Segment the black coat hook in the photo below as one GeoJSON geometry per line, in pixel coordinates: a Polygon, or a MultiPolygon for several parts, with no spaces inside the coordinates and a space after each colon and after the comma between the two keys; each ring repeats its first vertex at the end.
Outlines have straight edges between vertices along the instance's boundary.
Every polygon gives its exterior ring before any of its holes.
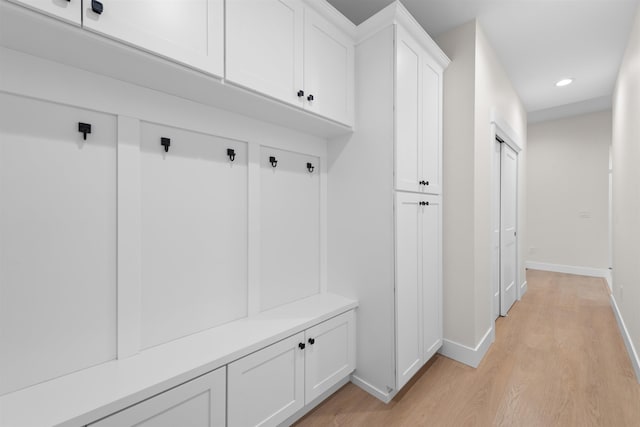
{"type": "Polygon", "coordinates": [[[161,138],[161,145],[165,147],[164,148],[165,152],[168,152],[171,144],[170,142],[170,138],[162,137],[161,138]]]}
{"type": "Polygon", "coordinates": [[[227,151],[227,155],[229,158],[232,163],[235,159],[236,154],[234,149],[228,148],[227,151]]]}
{"type": "Polygon", "coordinates": [[[307,168],[310,173],[314,173],[313,172],[315,168],[312,163],[308,162],[307,164],[307,168]]]}
{"type": "Polygon", "coordinates": [[[269,161],[274,169],[277,165],[277,161],[278,162],[276,158],[274,156],[270,156],[269,159],[269,161]]]}
{"type": "Polygon", "coordinates": [[[85,123],[80,122],[79,124],[78,122],[78,131],[82,133],[83,133],[83,140],[86,140],[87,138],[87,134],[91,134],[92,132],[91,128],[91,124],[85,123]]]}

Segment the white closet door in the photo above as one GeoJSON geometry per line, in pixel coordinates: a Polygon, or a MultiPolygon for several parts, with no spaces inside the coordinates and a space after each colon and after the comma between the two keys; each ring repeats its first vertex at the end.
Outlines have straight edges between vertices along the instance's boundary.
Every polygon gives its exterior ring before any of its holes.
{"type": "Polygon", "coordinates": [[[265,310],[306,297],[317,294],[320,288],[320,254],[319,249],[320,239],[320,201],[319,158],[266,147],[261,147],[261,236],[261,281],[260,285],[261,309],[265,310]],[[275,157],[277,164],[274,168],[269,161],[269,157],[275,157]],[[307,168],[307,163],[311,163],[315,169],[310,173],[307,168]]]}
{"type": "Polygon", "coordinates": [[[114,359],[116,349],[116,117],[108,115],[0,93],[0,394],[15,390],[114,359]],[[78,131],[78,122],[91,124],[92,128],[86,139],[78,131]]]}
{"type": "Polygon", "coordinates": [[[82,0],[50,0],[46,1],[40,0],[9,0],[15,3],[22,4],[32,9],[40,11],[46,14],[76,25],[80,26],[82,13],[81,8],[82,0]]]}
{"type": "Polygon", "coordinates": [[[396,386],[399,391],[406,383],[419,369],[422,365],[422,300],[421,277],[422,261],[420,257],[421,229],[423,217],[419,203],[422,199],[420,195],[401,193],[396,193],[396,386]]]}
{"type": "Polygon", "coordinates": [[[303,97],[298,97],[297,92],[303,89],[302,73],[303,59],[303,3],[299,0],[226,0],[226,79],[232,82],[249,88],[281,100],[302,106],[303,97]]]}
{"type": "Polygon", "coordinates": [[[501,143],[501,188],[500,195],[501,199],[500,254],[500,299],[501,315],[506,316],[517,297],[517,169],[517,153],[505,143],[501,143]]]}
{"type": "Polygon", "coordinates": [[[243,317],[247,314],[247,265],[248,261],[247,182],[247,148],[246,143],[149,123],[142,123],[141,135],[142,295],[141,329],[142,347],[146,348],[243,317]],[[169,151],[165,152],[161,142],[162,137],[170,139],[169,151]],[[227,154],[228,147],[235,150],[235,161],[231,162],[227,154]]]}
{"type": "Polygon", "coordinates": [[[431,358],[442,345],[442,244],[441,236],[442,214],[441,198],[437,196],[422,196],[422,200],[429,202],[428,206],[421,206],[422,214],[421,253],[422,263],[422,273],[423,349],[423,364],[431,358]]]}
{"type": "Polygon", "coordinates": [[[228,413],[227,422],[229,427],[244,427],[259,426],[264,427],[277,426],[294,414],[304,406],[304,378],[305,350],[300,348],[305,337],[302,332],[238,360],[228,365],[227,402],[228,413]]]}
{"type": "Polygon", "coordinates": [[[84,4],[83,27],[168,58],[222,77],[224,65],[224,0],[102,0],[103,11],[99,14],[92,10],[92,2],[85,0],[84,4]]]}
{"type": "Polygon", "coordinates": [[[308,9],[305,12],[304,84],[305,96],[305,108],[318,114],[346,124],[351,124],[353,120],[353,83],[354,51],[353,42],[335,27],[312,10],[308,9]],[[312,96],[312,101],[308,98],[312,96]]]}
{"type": "Polygon", "coordinates": [[[421,117],[422,121],[421,144],[421,165],[420,180],[427,183],[421,186],[423,192],[435,194],[441,194],[441,179],[442,175],[441,166],[442,159],[441,124],[442,120],[440,112],[441,108],[440,88],[441,84],[440,79],[440,75],[426,59],[425,53],[422,59],[421,87],[422,95],[422,110],[421,117]]]}
{"type": "Polygon", "coordinates": [[[421,191],[420,181],[421,167],[420,149],[421,145],[420,130],[422,119],[420,115],[420,60],[421,48],[401,28],[397,28],[396,41],[396,97],[395,104],[396,132],[395,155],[396,159],[395,178],[395,185],[397,190],[414,191],[421,191]]]}

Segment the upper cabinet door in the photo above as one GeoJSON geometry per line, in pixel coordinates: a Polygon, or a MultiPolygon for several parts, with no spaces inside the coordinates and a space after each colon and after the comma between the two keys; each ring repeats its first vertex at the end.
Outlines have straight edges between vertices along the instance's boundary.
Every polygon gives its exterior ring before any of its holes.
{"type": "Polygon", "coordinates": [[[81,0],[9,0],[15,3],[21,4],[28,7],[79,26],[81,25],[81,0]]]}
{"type": "Polygon", "coordinates": [[[312,10],[306,9],[305,14],[304,86],[305,92],[305,108],[326,117],[345,124],[351,124],[353,120],[353,98],[354,52],[353,42],[334,26],[312,10]]]}
{"type": "Polygon", "coordinates": [[[421,130],[420,109],[420,62],[421,48],[398,26],[396,37],[396,105],[395,109],[396,119],[396,178],[396,189],[416,192],[421,190],[420,139],[421,130]]]}
{"type": "Polygon", "coordinates": [[[421,151],[421,164],[422,168],[420,174],[422,183],[421,188],[423,192],[435,194],[440,194],[442,189],[441,182],[442,175],[441,164],[442,155],[441,106],[441,74],[424,58],[422,65],[421,85],[422,101],[422,113],[420,116],[422,120],[421,151]]]}
{"type": "Polygon", "coordinates": [[[101,0],[102,8],[94,7],[93,1],[84,1],[83,19],[83,27],[181,63],[221,77],[224,69],[224,0],[101,0]]]}
{"type": "Polygon", "coordinates": [[[226,0],[226,80],[257,91],[280,100],[301,106],[305,97],[297,95],[299,91],[305,91],[302,85],[303,25],[303,6],[300,0],[226,0]]]}

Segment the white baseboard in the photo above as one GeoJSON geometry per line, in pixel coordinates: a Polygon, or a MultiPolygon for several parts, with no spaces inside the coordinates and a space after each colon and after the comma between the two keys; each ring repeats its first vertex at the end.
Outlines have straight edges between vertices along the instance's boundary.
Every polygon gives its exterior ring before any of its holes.
{"type": "Polygon", "coordinates": [[[351,380],[352,383],[378,399],[385,403],[389,403],[397,393],[397,391],[393,390],[389,392],[384,392],[367,382],[360,378],[355,375],[352,375],[351,380]]]}
{"type": "Polygon", "coordinates": [[[521,284],[520,289],[520,299],[525,295],[528,289],[528,283],[529,282],[525,281],[521,284]]]}
{"type": "Polygon", "coordinates": [[[610,299],[611,305],[616,319],[632,365],[634,369],[638,382],[640,383],[640,358],[639,358],[630,335],[627,329],[613,294],[611,294],[610,299]]]}
{"type": "Polygon", "coordinates": [[[587,276],[607,278],[610,274],[609,268],[596,268],[576,266],[564,265],[547,263],[543,263],[531,261],[526,261],[525,266],[529,269],[533,269],[540,270],[563,273],[587,276]]]}
{"type": "Polygon", "coordinates": [[[475,368],[479,365],[490,346],[495,341],[495,330],[492,326],[485,334],[477,346],[473,348],[445,339],[444,338],[442,347],[439,351],[439,353],[447,357],[472,367],[475,368]]]}

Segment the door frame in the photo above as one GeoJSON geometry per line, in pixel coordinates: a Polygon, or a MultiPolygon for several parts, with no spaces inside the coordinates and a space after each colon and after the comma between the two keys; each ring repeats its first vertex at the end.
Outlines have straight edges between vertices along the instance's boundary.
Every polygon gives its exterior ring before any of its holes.
{"type": "Polygon", "coordinates": [[[500,236],[495,234],[495,223],[500,224],[501,209],[500,187],[501,150],[495,145],[500,144],[496,137],[500,137],[506,144],[516,152],[518,160],[518,171],[516,203],[516,227],[518,234],[516,242],[516,299],[520,300],[522,295],[520,271],[519,246],[521,233],[519,219],[521,194],[519,190],[520,182],[519,176],[521,169],[519,165],[522,148],[522,140],[518,134],[500,115],[493,107],[490,117],[490,143],[488,148],[491,152],[491,215],[489,248],[491,256],[491,283],[489,295],[491,310],[491,324],[495,326],[495,320],[500,314],[500,304],[496,307],[494,301],[495,294],[494,289],[496,282],[500,290],[500,252],[498,248],[497,256],[493,248],[500,245],[500,236]],[[494,316],[497,311],[498,316],[494,316]]]}

